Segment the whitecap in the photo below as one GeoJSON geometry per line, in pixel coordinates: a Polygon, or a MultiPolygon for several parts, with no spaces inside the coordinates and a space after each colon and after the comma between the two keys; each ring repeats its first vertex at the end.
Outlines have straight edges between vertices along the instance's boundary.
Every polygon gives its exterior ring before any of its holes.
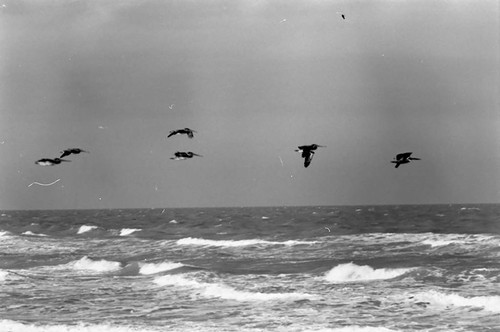
{"type": "Polygon", "coordinates": [[[365,326],[351,325],[353,326],[348,326],[336,328],[330,328],[315,330],[306,330],[303,332],[398,332],[398,331],[383,327],[377,327],[365,326]]]}
{"type": "Polygon", "coordinates": [[[169,223],[172,224],[176,224],[179,222],[174,219],[172,220],[170,220],[169,223]]]}
{"type": "Polygon", "coordinates": [[[316,241],[309,241],[289,240],[281,242],[256,239],[236,240],[213,240],[197,238],[184,238],[177,240],[177,245],[192,245],[205,246],[228,247],[236,247],[258,245],[284,245],[289,246],[305,244],[313,244],[318,242],[316,241]]]}
{"type": "Polygon", "coordinates": [[[154,274],[178,268],[184,266],[182,263],[168,262],[163,262],[161,263],[146,263],[141,265],[139,272],[140,273],[145,275],[154,274]]]}
{"type": "Polygon", "coordinates": [[[72,269],[77,270],[89,271],[100,272],[107,272],[119,270],[121,268],[121,264],[119,262],[103,260],[95,260],[89,259],[86,255],[79,260],[71,262],[68,264],[72,269]]]}
{"type": "MultiPolygon", "coordinates": [[[[88,332],[92,331],[109,332],[138,332],[137,328],[130,326],[122,325],[98,324],[92,324],[92,325],[80,323],[68,325],[62,324],[49,324],[51,325],[31,324],[23,323],[11,320],[0,319],[0,326],[2,327],[2,331],[23,332],[88,332]]],[[[141,328],[140,332],[155,332],[152,330],[141,328]]]]}
{"type": "Polygon", "coordinates": [[[6,277],[8,274],[8,272],[6,271],[0,270],[0,281],[4,281],[6,277]]]}
{"type": "Polygon", "coordinates": [[[400,276],[414,269],[411,268],[406,268],[388,269],[384,268],[378,269],[374,269],[368,265],[359,266],[351,262],[352,263],[341,264],[336,266],[326,273],[325,278],[327,281],[335,283],[340,283],[364,281],[390,279],[400,276]]]}
{"type": "Polygon", "coordinates": [[[34,236],[46,237],[48,235],[42,234],[40,234],[34,233],[30,231],[25,231],[27,232],[22,233],[23,235],[34,236]]]}
{"type": "Polygon", "coordinates": [[[488,311],[496,312],[500,312],[500,296],[486,296],[466,297],[456,294],[448,294],[433,290],[420,293],[413,297],[419,301],[428,302],[432,305],[440,306],[445,307],[449,306],[466,307],[478,307],[488,311]]]}
{"type": "Polygon", "coordinates": [[[125,229],[121,229],[120,234],[120,236],[126,236],[138,231],[140,231],[143,229],[129,228],[123,228],[125,229]]]}
{"type": "Polygon", "coordinates": [[[201,282],[191,279],[186,278],[181,275],[164,275],[166,276],[159,277],[154,280],[155,283],[161,286],[166,286],[185,287],[197,289],[202,296],[219,298],[228,300],[245,301],[260,301],[283,300],[312,299],[316,297],[310,294],[293,292],[291,293],[271,293],[253,292],[238,290],[223,284],[201,282]]]}
{"type": "Polygon", "coordinates": [[[77,234],[81,234],[92,230],[98,228],[97,226],[92,226],[82,225],[79,229],[77,233],[77,234]]]}

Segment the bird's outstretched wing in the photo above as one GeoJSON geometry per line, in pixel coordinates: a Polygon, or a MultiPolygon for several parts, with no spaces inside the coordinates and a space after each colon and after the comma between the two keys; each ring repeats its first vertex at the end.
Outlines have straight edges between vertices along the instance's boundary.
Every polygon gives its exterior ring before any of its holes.
{"type": "Polygon", "coordinates": [[[167,137],[167,138],[177,134],[177,131],[173,130],[175,131],[171,131],[167,137]]]}
{"type": "Polygon", "coordinates": [[[61,159],[65,157],[66,156],[71,155],[72,151],[70,150],[65,150],[61,153],[63,154],[58,158],[62,158],[61,159]]]}
{"type": "Polygon", "coordinates": [[[398,154],[397,153],[396,160],[400,161],[398,160],[403,160],[407,159],[411,156],[412,152],[407,152],[398,154]]]}
{"type": "Polygon", "coordinates": [[[303,157],[305,158],[304,163],[304,167],[306,167],[307,168],[310,164],[313,158],[314,152],[310,151],[308,151],[304,150],[302,154],[303,157]]]}

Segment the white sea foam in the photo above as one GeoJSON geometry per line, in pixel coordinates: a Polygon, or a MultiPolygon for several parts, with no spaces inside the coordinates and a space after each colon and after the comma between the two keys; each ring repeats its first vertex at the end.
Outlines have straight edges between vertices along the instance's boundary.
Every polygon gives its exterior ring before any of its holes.
{"type": "Polygon", "coordinates": [[[475,307],[482,308],[485,310],[495,312],[500,312],[500,296],[488,296],[466,297],[456,294],[448,294],[433,290],[420,293],[414,296],[415,299],[422,302],[428,302],[432,305],[443,307],[453,306],[462,307],[475,307]]]}
{"type": "Polygon", "coordinates": [[[6,277],[8,274],[8,272],[6,271],[0,270],[0,281],[4,281],[6,277]]]}
{"type": "Polygon", "coordinates": [[[164,262],[160,263],[146,263],[141,266],[139,272],[142,274],[146,275],[153,274],[170,270],[178,268],[184,266],[182,263],[168,262],[164,262]]]}
{"type": "Polygon", "coordinates": [[[120,236],[126,236],[138,231],[140,231],[143,229],[129,228],[123,228],[125,229],[121,229],[120,234],[120,236]]]}
{"type": "Polygon", "coordinates": [[[172,224],[176,224],[179,222],[174,219],[172,220],[171,220],[168,222],[172,224]]]}
{"type": "Polygon", "coordinates": [[[9,232],[5,231],[0,231],[0,237],[6,236],[9,235],[9,232]]]}
{"type": "Polygon", "coordinates": [[[103,260],[95,260],[89,259],[86,255],[79,260],[71,262],[68,264],[73,270],[100,272],[109,272],[118,270],[121,266],[119,262],[103,260]]]}
{"type": "Polygon", "coordinates": [[[92,230],[97,228],[97,226],[92,226],[82,225],[79,229],[77,233],[77,234],[81,234],[92,230]]]}
{"type": "Polygon", "coordinates": [[[336,266],[326,273],[325,278],[328,282],[338,283],[353,282],[375,280],[391,279],[402,275],[412,270],[411,268],[386,269],[387,268],[375,269],[369,266],[359,266],[353,263],[347,263],[345,264],[341,264],[336,266]]]}
{"type": "Polygon", "coordinates": [[[229,247],[236,247],[258,245],[283,245],[290,246],[304,244],[313,244],[318,242],[316,241],[307,241],[289,240],[281,242],[275,241],[269,241],[257,239],[237,240],[212,240],[196,238],[182,238],[177,241],[177,245],[191,245],[206,246],[229,247]]]}
{"type": "Polygon", "coordinates": [[[40,234],[34,233],[30,231],[27,231],[21,234],[31,236],[38,236],[45,237],[48,236],[44,234],[40,234]]]}
{"type": "Polygon", "coordinates": [[[151,330],[142,328],[137,328],[126,326],[116,326],[105,324],[86,325],[82,324],[72,325],[66,325],[62,324],[54,325],[42,325],[26,324],[10,320],[0,320],[1,331],[18,332],[92,332],[96,331],[103,332],[152,332],[155,330],[151,330]]]}
{"type": "Polygon", "coordinates": [[[303,332],[399,332],[396,330],[394,330],[383,327],[379,327],[361,326],[354,325],[352,326],[348,326],[337,328],[330,328],[315,330],[306,330],[303,332]]]}
{"type": "Polygon", "coordinates": [[[316,297],[309,294],[293,292],[291,293],[268,293],[244,291],[238,290],[223,284],[211,283],[206,283],[187,278],[181,275],[164,275],[166,276],[159,277],[154,280],[157,285],[164,286],[176,286],[192,288],[199,290],[201,295],[208,297],[215,297],[229,300],[244,301],[261,301],[284,300],[311,299],[316,297]]]}

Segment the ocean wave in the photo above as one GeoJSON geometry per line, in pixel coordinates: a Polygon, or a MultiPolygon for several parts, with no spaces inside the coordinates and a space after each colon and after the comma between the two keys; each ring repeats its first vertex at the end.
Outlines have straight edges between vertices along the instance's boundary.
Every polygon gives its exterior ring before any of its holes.
{"type": "Polygon", "coordinates": [[[378,269],[374,269],[369,266],[359,266],[351,262],[352,263],[341,264],[336,266],[326,273],[325,278],[328,282],[338,283],[355,282],[362,281],[377,280],[392,279],[402,275],[414,269],[412,268],[406,268],[388,269],[384,268],[378,269]]]}
{"type": "Polygon", "coordinates": [[[135,232],[141,231],[143,229],[129,228],[122,228],[120,232],[120,236],[126,236],[131,234],[135,232]]]}
{"type": "Polygon", "coordinates": [[[27,232],[23,232],[22,235],[35,236],[45,237],[48,235],[42,234],[34,233],[30,231],[25,231],[27,232]]]}
{"type": "Polygon", "coordinates": [[[89,259],[86,255],[79,260],[73,261],[64,265],[78,271],[91,271],[100,273],[105,272],[110,272],[118,270],[121,268],[121,264],[119,262],[103,260],[95,260],[89,259]]]}
{"type": "Polygon", "coordinates": [[[177,240],[177,245],[188,245],[205,246],[228,247],[254,246],[257,245],[282,245],[289,246],[305,244],[313,244],[318,242],[316,241],[307,241],[289,240],[281,242],[275,241],[270,241],[257,239],[237,240],[212,240],[197,238],[190,238],[184,238],[177,240]]]}
{"type": "Polygon", "coordinates": [[[4,281],[8,274],[8,271],[6,271],[0,270],[0,281],[4,281]]]}
{"type": "Polygon", "coordinates": [[[82,225],[79,229],[77,233],[77,234],[81,234],[92,230],[97,228],[99,227],[95,226],[82,225]]]}
{"type": "Polygon", "coordinates": [[[493,312],[500,312],[500,296],[486,296],[466,297],[456,294],[448,294],[433,290],[420,293],[413,296],[413,298],[421,302],[426,302],[432,305],[443,307],[453,306],[460,307],[475,307],[482,308],[485,310],[493,312]]]}
{"type": "Polygon", "coordinates": [[[228,300],[245,301],[261,301],[284,300],[313,299],[315,296],[310,294],[293,292],[291,293],[268,293],[244,291],[238,290],[223,284],[201,282],[191,279],[186,278],[181,275],[166,275],[164,276],[158,277],[153,281],[160,286],[178,286],[196,289],[201,291],[200,294],[207,297],[214,297],[228,300]]]}
{"type": "Polygon", "coordinates": [[[363,326],[354,325],[352,326],[348,326],[336,328],[328,328],[316,330],[306,330],[303,332],[398,332],[398,331],[383,327],[379,327],[363,326]]]}
{"type": "Polygon", "coordinates": [[[140,268],[139,273],[145,275],[154,274],[166,271],[171,270],[182,267],[185,265],[181,263],[169,262],[163,262],[161,263],[145,263],[140,266],[140,268]]]}
{"type": "Polygon", "coordinates": [[[10,320],[4,320],[0,320],[0,326],[2,327],[2,331],[19,332],[88,332],[92,331],[109,332],[155,332],[153,330],[142,328],[137,328],[130,326],[116,326],[105,324],[100,324],[90,325],[81,323],[76,325],[73,324],[69,325],[60,324],[54,325],[27,324],[10,320]]]}
{"type": "Polygon", "coordinates": [[[0,237],[7,236],[11,234],[7,231],[0,231],[0,237]]]}

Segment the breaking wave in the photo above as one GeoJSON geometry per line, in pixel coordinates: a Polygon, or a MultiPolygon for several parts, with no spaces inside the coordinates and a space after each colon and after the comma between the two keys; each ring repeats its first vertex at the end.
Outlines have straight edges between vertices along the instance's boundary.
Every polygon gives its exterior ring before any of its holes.
{"type": "Polygon", "coordinates": [[[303,332],[399,332],[396,330],[394,330],[383,327],[373,327],[367,326],[361,327],[363,326],[352,325],[354,326],[348,326],[337,328],[331,328],[315,330],[306,330],[303,332]]]}
{"type": "Polygon", "coordinates": [[[175,269],[183,266],[185,265],[181,263],[167,262],[163,262],[161,263],[148,263],[142,264],[138,273],[146,275],[158,273],[175,269]]]}
{"type": "Polygon", "coordinates": [[[387,268],[375,269],[367,265],[363,266],[359,266],[353,263],[348,263],[342,264],[336,266],[326,273],[325,278],[328,282],[338,283],[353,282],[375,280],[391,279],[402,275],[414,269],[410,268],[386,269],[387,268]]]}
{"type": "Polygon", "coordinates": [[[27,232],[22,233],[23,235],[34,236],[46,237],[48,235],[42,234],[34,233],[30,231],[25,231],[27,232]]]}
{"type": "Polygon", "coordinates": [[[99,227],[95,226],[82,225],[79,229],[77,233],[77,234],[81,234],[92,230],[97,228],[99,227]]]}
{"type": "Polygon", "coordinates": [[[213,240],[197,238],[190,238],[184,238],[177,240],[177,245],[186,245],[205,246],[228,247],[254,246],[257,245],[282,245],[289,246],[307,244],[313,244],[318,242],[316,241],[307,241],[289,240],[281,242],[256,239],[238,240],[213,240]]]}
{"type": "Polygon", "coordinates": [[[2,331],[21,332],[88,332],[92,331],[109,332],[152,332],[155,330],[143,329],[144,328],[138,329],[130,326],[116,326],[105,324],[101,324],[89,325],[85,324],[69,325],[60,324],[56,325],[49,325],[27,324],[10,320],[4,320],[0,320],[0,326],[2,327],[2,331]]]}
{"type": "Polygon", "coordinates": [[[138,231],[140,231],[143,229],[129,228],[123,228],[125,229],[121,229],[120,234],[120,236],[126,236],[138,231]]]}
{"type": "Polygon", "coordinates": [[[78,271],[87,271],[98,272],[98,273],[115,271],[120,269],[121,265],[119,262],[103,260],[95,260],[89,259],[86,255],[79,260],[73,261],[65,265],[71,268],[78,271]]]}
{"type": "Polygon", "coordinates": [[[186,278],[181,275],[166,275],[157,278],[153,281],[160,286],[178,286],[192,288],[200,291],[200,294],[207,297],[214,297],[228,300],[245,301],[261,301],[284,300],[288,300],[311,299],[316,297],[310,294],[293,292],[291,293],[271,293],[253,292],[238,290],[223,284],[201,282],[191,279],[186,278]]]}
{"type": "Polygon", "coordinates": [[[493,312],[500,312],[500,296],[486,296],[466,297],[456,294],[449,294],[431,290],[432,291],[423,292],[418,294],[414,296],[415,299],[422,302],[427,302],[432,305],[443,307],[453,306],[460,307],[473,307],[482,308],[485,310],[493,312]]]}

